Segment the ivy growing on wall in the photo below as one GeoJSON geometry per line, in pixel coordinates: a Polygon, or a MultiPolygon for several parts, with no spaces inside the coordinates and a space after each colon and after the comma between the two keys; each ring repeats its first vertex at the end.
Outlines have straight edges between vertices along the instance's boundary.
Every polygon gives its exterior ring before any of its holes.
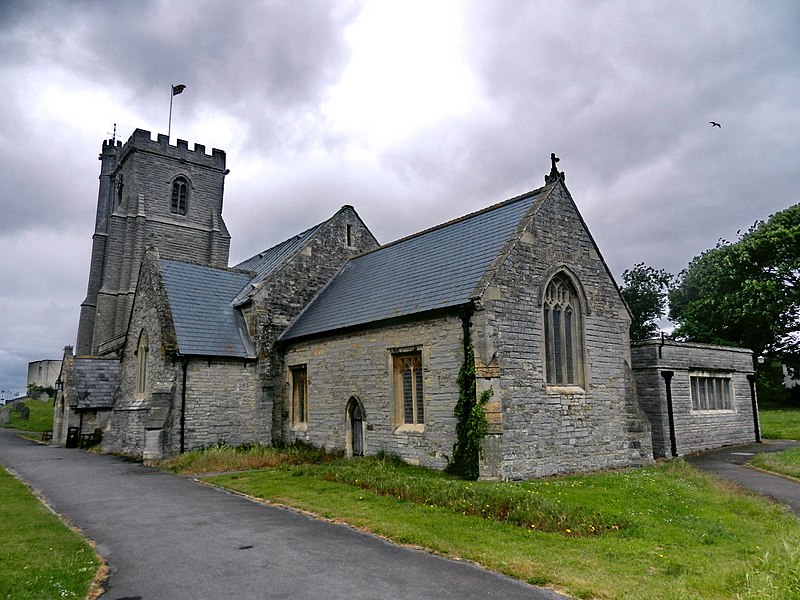
{"type": "Polygon", "coordinates": [[[488,424],[484,408],[493,393],[490,389],[483,392],[478,399],[476,392],[476,376],[474,351],[468,333],[465,337],[465,360],[460,369],[457,381],[459,389],[459,398],[454,410],[454,415],[457,419],[456,430],[456,439],[453,446],[453,453],[445,469],[446,472],[469,480],[476,480],[479,476],[479,461],[482,452],[481,447],[482,438],[488,433],[488,424]]]}

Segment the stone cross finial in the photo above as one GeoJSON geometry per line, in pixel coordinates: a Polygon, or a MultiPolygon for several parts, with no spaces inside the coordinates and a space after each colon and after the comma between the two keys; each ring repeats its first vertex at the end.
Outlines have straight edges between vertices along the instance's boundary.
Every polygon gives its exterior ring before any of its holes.
{"type": "Polygon", "coordinates": [[[556,153],[551,153],[551,170],[549,174],[545,176],[545,180],[546,186],[559,180],[564,181],[565,177],[564,172],[559,172],[556,165],[560,160],[555,154],[556,153]]]}

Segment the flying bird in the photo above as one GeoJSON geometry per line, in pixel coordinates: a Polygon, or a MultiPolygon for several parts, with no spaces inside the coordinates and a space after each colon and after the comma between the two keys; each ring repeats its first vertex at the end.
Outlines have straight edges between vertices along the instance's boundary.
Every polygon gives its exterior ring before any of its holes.
{"type": "Polygon", "coordinates": [[[714,121],[710,121],[709,123],[713,126],[711,127],[720,127],[721,129],[721,125],[718,123],[714,121]]]}

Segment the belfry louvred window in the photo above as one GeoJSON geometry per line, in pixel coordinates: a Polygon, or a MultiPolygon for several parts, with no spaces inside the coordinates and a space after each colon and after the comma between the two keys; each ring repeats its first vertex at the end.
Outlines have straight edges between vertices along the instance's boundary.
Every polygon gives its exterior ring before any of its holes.
{"type": "Polygon", "coordinates": [[[558,274],[550,281],[546,289],[544,300],[543,315],[545,338],[545,347],[546,379],[549,385],[574,385],[579,386],[583,384],[582,340],[583,336],[581,314],[578,296],[573,286],[565,276],[558,274]]]}
{"type": "Polygon", "coordinates": [[[188,193],[188,183],[185,178],[179,177],[173,183],[170,209],[172,213],[183,215],[186,215],[187,211],[188,193]]]}

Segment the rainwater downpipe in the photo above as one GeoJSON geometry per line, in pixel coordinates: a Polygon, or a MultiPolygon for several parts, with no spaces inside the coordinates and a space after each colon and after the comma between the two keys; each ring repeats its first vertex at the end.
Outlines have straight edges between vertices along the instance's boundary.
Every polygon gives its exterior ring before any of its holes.
{"type": "Polygon", "coordinates": [[[470,335],[471,319],[473,312],[472,305],[467,305],[462,314],[463,341],[464,357],[464,364],[466,365],[468,359],[470,340],[470,335]]]}
{"type": "Polygon", "coordinates": [[[180,454],[184,453],[185,449],[185,422],[186,400],[187,376],[188,358],[184,357],[182,364],[182,377],[181,400],[180,423],[180,454]]]}
{"type": "Polygon", "coordinates": [[[761,443],[761,437],[759,423],[758,411],[756,393],[756,378],[755,374],[748,374],[747,378],[750,388],[752,412],[754,424],[755,440],[757,443],[761,443]]]}
{"type": "Polygon", "coordinates": [[[666,390],[669,433],[671,456],[676,457],[678,456],[674,422],[671,387],[671,380],[674,374],[674,371],[661,371],[661,376],[664,378],[666,390]]]}

